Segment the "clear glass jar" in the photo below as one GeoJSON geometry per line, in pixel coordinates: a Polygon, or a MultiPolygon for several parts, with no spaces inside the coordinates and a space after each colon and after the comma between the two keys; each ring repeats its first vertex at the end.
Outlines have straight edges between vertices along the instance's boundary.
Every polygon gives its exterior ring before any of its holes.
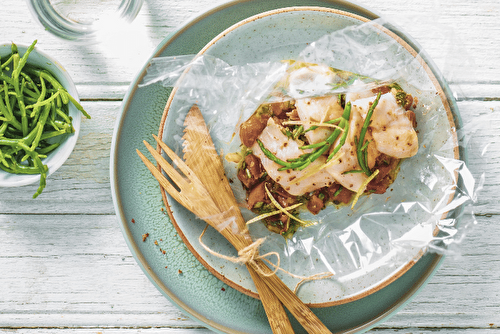
{"type": "Polygon", "coordinates": [[[143,0],[27,0],[27,3],[34,17],[45,29],[58,37],[71,41],[89,43],[94,42],[99,28],[105,25],[111,25],[118,20],[131,22],[138,14],[143,4],[143,0]]]}

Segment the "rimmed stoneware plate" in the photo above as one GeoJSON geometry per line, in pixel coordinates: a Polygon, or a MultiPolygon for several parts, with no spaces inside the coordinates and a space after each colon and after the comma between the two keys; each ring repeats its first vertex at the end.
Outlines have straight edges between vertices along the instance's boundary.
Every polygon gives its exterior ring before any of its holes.
{"type": "MultiPolygon", "coordinates": [[[[458,148],[453,118],[442,90],[425,63],[419,64],[420,71],[414,69],[413,59],[419,54],[395,34],[379,25],[365,25],[366,19],[352,13],[323,7],[289,7],[263,13],[249,18],[225,30],[203,48],[199,55],[210,55],[233,66],[232,77],[220,87],[234,87],[211,99],[206,87],[197,88],[197,80],[188,79],[199,74],[194,66],[187,70],[170,96],[158,134],[169,146],[180,151],[183,127],[179,125],[190,105],[197,103],[210,125],[212,137],[219,152],[239,152],[240,142],[235,134],[245,112],[246,106],[239,107],[234,97],[239,89],[246,94],[253,89],[247,82],[256,81],[259,88],[269,74],[265,71],[260,79],[244,79],[243,88],[236,88],[234,77],[238,77],[237,71],[246,72],[245,64],[252,64],[252,69],[263,63],[279,63],[284,60],[310,58],[316,52],[325,60],[324,51],[334,50],[332,60],[336,68],[353,70],[353,65],[365,76],[364,67],[359,62],[363,60],[374,68],[373,59],[380,61],[381,55],[391,63],[400,63],[410,68],[411,77],[403,77],[397,82],[406,88],[410,80],[427,90],[413,88],[412,93],[418,100],[416,109],[420,146],[417,155],[403,162],[397,180],[384,195],[375,194],[362,199],[355,210],[347,206],[339,208],[330,205],[316,216],[301,214],[300,218],[321,223],[297,231],[292,239],[287,240],[254,224],[249,227],[252,235],[267,238],[260,250],[262,254],[279,253],[281,267],[287,271],[276,273],[292,289],[301,280],[288,273],[302,277],[315,277],[326,273],[335,275],[329,279],[311,281],[301,286],[297,293],[304,302],[315,307],[336,305],[362,298],[379,290],[405,273],[423,254],[422,250],[433,238],[435,217],[429,211],[437,211],[435,204],[447,206],[449,197],[447,186],[456,182],[436,159],[430,158],[436,154],[449,159],[458,159],[458,148]],[[431,185],[417,177],[422,170],[428,170],[439,183],[431,185]],[[357,38],[361,33],[366,45],[363,51],[357,38]],[[347,57],[339,50],[335,40],[340,40],[347,57]],[[379,47],[376,53],[370,53],[375,44],[379,47]],[[367,38],[374,40],[373,44],[366,42],[367,38]],[[350,59],[356,59],[355,64],[350,64],[350,59]],[[231,101],[223,100],[228,95],[231,101]],[[188,89],[180,88],[189,85],[188,89]]],[[[205,224],[195,222],[195,218],[175,202],[166,198],[172,221],[184,241],[197,257],[209,270],[226,283],[244,293],[254,296],[257,290],[244,266],[206,252],[199,239],[205,224]]],[[[232,247],[217,231],[211,230],[203,238],[217,254],[236,256],[232,247]]],[[[244,193],[236,176],[236,164],[226,163],[226,171],[235,193],[244,193]]],[[[204,80],[210,82],[209,90],[218,91],[217,82],[221,81],[220,75],[207,79],[206,71],[200,71],[204,80]]],[[[250,113],[258,106],[250,99],[250,113]]]]}
{"type": "MultiPolygon", "coordinates": [[[[163,112],[172,90],[159,85],[139,86],[147,71],[147,63],[127,93],[114,133],[111,161],[112,190],[116,209],[126,241],[142,269],[161,292],[191,316],[215,331],[225,332],[270,333],[266,317],[260,302],[253,297],[251,283],[243,270],[236,269],[232,263],[225,268],[220,268],[220,264],[209,263],[208,257],[201,257],[189,233],[196,237],[205,225],[169,201],[166,209],[171,211],[167,216],[158,185],[136,156],[135,148],[142,149],[142,141],[158,131],[158,125],[162,124],[160,135],[168,131],[169,117],[174,115],[163,112]],[[169,216],[174,217],[178,229],[174,228],[169,216]],[[225,276],[235,272],[242,273],[231,277],[225,276]],[[186,224],[183,228],[178,227],[181,221],[186,224]],[[193,231],[185,226],[194,226],[193,231]]],[[[420,249],[415,249],[409,261],[388,272],[379,272],[376,280],[368,281],[367,286],[339,298],[335,294],[328,303],[320,299],[319,303],[310,295],[302,295],[317,306],[314,311],[333,332],[359,332],[369,329],[398,310],[422,287],[439,265],[442,256],[431,253],[420,253],[420,249]]],[[[241,21],[271,10],[293,6],[317,6],[334,9],[335,23],[339,28],[346,24],[353,24],[378,18],[376,14],[360,7],[340,1],[286,1],[272,2],[256,0],[231,2],[206,13],[182,27],[175,33],[164,40],[151,57],[156,57],[198,53],[224,30],[241,21]]],[[[446,119],[459,127],[457,110],[447,86],[437,70],[412,40],[394,28],[391,33],[422,57],[428,74],[438,87],[447,111],[446,119]]],[[[300,326],[292,320],[297,333],[303,332],[300,326]]]]}

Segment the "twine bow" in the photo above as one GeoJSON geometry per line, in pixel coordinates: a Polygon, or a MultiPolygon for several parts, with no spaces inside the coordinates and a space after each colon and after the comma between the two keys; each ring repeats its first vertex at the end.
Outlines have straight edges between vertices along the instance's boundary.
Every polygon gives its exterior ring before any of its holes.
{"type": "Polygon", "coordinates": [[[276,252],[269,252],[263,255],[259,255],[258,248],[262,245],[265,240],[265,238],[258,239],[249,245],[243,248],[238,251],[238,257],[228,256],[215,252],[203,243],[202,238],[206,231],[209,225],[206,225],[199,237],[199,242],[202,247],[210,254],[215,256],[229,261],[233,263],[241,264],[245,264],[253,262],[258,259],[262,259],[271,264],[275,268],[271,273],[266,273],[259,269],[259,274],[266,276],[271,276],[277,273],[278,270],[280,270],[280,255],[276,252]],[[273,255],[277,257],[277,263],[276,265],[271,262],[266,258],[273,255]]]}
{"type": "Polygon", "coordinates": [[[271,276],[275,274],[280,270],[286,274],[294,278],[300,279],[292,292],[297,293],[298,289],[306,282],[311,281],[326,279],[334,276],[334,274],[330,272],[319,273],[308,276],[302,276],[294,274],[280,267],[280,255],[276,252],[269,252],[260,256],[258,249],[264,242],[266,238],[260,238],[249,245],[243,248],[238,251],[238,257],[224,255],[216,252],[203,243],[202,239],[209,225],[206,225],[199,237],[199,243],[210,254],[237,264],[245,264],[253,262],[258,259],[261,259],[275,268],[270,274],[258,269],[259,273],[265,276],[271,276]],[[277,258],[277,265],[268,260],[268,257],[275,255],[277,258]]]}

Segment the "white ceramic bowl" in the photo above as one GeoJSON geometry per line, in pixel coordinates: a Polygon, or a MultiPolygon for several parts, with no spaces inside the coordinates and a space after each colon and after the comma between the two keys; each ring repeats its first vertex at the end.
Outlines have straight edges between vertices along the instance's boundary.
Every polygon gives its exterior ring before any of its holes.
{"type": "MultiPolygon", "coordinates": [[[[80,128],[81,118],[81,113],[70,101],[69,106],[69,116],[72,117],[72,121],[75,132],[73,133],[53,138],[60,143],[60,146],[50,153],[42,162],[48,166],[48,170],[47,177],[53,173],[67,160],[76,144],[80,128]]],[[[79,101],[77,90],[69,74],[59,62],[52,57],[36,48],[30,54],[28,58],[27,64],[49,71],[74,98],[79,101]]],[[[27,185],[40,181],[40,175],[12,174],[0,169],[0,187],[14,187],[27,185]]],[[[3,58],[11,53],[11,47],[12,43],[0,43],[0,57],[3,58]]],[[[15,43],[21,56],[26,52],[28,46],[26,45],[15,43]]]]}

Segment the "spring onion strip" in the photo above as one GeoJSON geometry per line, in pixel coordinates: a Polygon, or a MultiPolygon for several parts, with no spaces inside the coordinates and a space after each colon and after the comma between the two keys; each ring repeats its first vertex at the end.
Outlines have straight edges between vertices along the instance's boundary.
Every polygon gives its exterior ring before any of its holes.
{"type": "MultiPolygon", "coordinates": [[[[271,216],[281,213],[283,211],[277,210],[271,212],[262,214],[246,222],[247,225],[251,224],[264,219],[271,216]]],[[[284,208],[284,210],[290,211],[298,207],[303,205],[303,203],[298,203],[288,207],[284,208]]]]}
{"type": "Polygon", "coordinates": [[[359,188],[353,200],[351,207],[351,209],[353,209],[357,202],[359,198],[364,192],[366,188],[367,185],[379,174],[379,170],[377,169],[367,178],[359,188]]]}
{"type": "Polygon", "coordinates": [[[272,203],[278,210],[286,215],[292,219],[298,222],[303,225],[308,225],[312,224],[310,222],[306,222],[292,215],[280,205],[277,201],[272,195],[270,191],[268,190],[267,185],[265,185],[265,189],[268,196],[272,203]]]}

